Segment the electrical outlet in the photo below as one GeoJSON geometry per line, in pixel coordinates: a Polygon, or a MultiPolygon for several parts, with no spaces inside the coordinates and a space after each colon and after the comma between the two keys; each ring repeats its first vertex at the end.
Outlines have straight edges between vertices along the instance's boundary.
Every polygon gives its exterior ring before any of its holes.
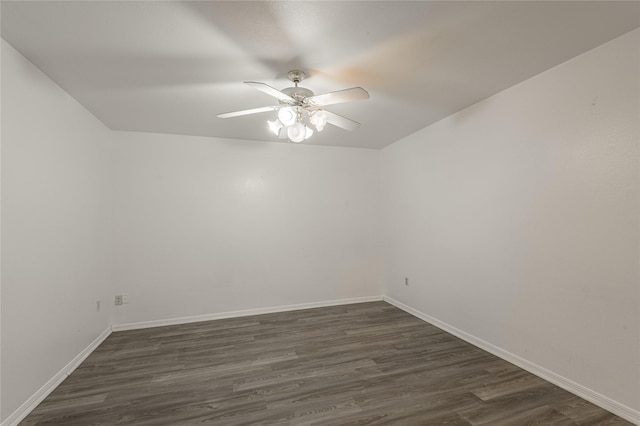
{"type": "Polygon", "coordinates": [[[129,302],[129,297],[128,293],[121,293],[123,294],[116,295],[115,298],[115,305],[120,306],[118,305],[128,304],[129,302]]]}
{"type": "Polygon", "coordinates": [[[409,286],[409,278],[407,277],[406,276],[404,280],[405,286],[409,286]]]}

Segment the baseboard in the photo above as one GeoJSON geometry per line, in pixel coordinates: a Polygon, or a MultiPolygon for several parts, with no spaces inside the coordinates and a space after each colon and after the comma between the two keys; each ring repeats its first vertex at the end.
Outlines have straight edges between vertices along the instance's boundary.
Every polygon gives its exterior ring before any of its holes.
{"type": "Polygon", "coordinates": [[[629,407],[556,373],[514,354],[459,329],[400,302],[388,296],[383,296],[383,300],[410,314],[482,349],[507,361],[549,382],[609,411],[614,414],[640,426],[640,412],[629,407]]]}
{"type": "Polygon", "coordinates": [[[65,379],[107,338],[112,332],[111,327],[108,327],[85,348],[47,382],[16,410],[3,421],[0,426],[15,426],[20,422],[32,411],[65,379]]]}
{"type": "Polygon", "coordinates": [[[92,352],[114,331],[120,331],[189,323],[297,310],[378,301],[383,300],[416,317],[534,374],[554,384],[635,424],[640,425],[640,412],[596,392],[567,378],[507,351],[400,302],[388,296],[371,296],[364,297],[271,307],[193,316],[151,321],[114,325],[104,331],[79,354],[44,385],[3,422],[0,426],[15,426],[21,421],[61,383],[67,376],[73,372],[88,355],[92,352]]]}
{"type": "Polygon", "coordinates": [[[383,296],[370,296],[363,297],[325,301],[263,308],[252,309],[200,315],[158,320],[147,321],[131,323],[117,324],[112,326],[112,331],[121,331],[148,328],[214,320],[265,314],[315,308],[343,305],[349,304],[379,301],[383,301],[383,296]]]}

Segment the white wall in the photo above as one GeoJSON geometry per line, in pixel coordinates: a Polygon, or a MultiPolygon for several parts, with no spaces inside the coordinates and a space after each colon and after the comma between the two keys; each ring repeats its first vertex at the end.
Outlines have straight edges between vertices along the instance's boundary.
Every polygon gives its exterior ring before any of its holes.
{"type": "Polygon", "coordinates": [[[109,130],[9,45],[2,40],[2,131],[2,242],[1,366],[2,370],[1,398],[2,410],[0,417],[4,420],[95,339],[110,324],[110,246],[111,212],[110,155],[109,130]],[[102,301],[102,309],[97,312],[96,300],[102,301]]]}
{"type": "Polygon", "coordinates": [[[129,323],[260,308],[380,295],[382,291],[378,167],[379,151],[264,142],[255,142],[141,133],[115,132],[116,291],[129,293],[130,303],[116,308],[116,324],[129,323]]]}
{"type": "Polygon", "coordinates": [[[381,160],[386,212],[389,264],[387,295],[421,312],[563,376],[635,410],[640,410],[639,185],[639,29],[522,83],[416,133],[384,149],[381,160]],[[408,288],[403,281],[405,276],[411,278],[408,288]]]}

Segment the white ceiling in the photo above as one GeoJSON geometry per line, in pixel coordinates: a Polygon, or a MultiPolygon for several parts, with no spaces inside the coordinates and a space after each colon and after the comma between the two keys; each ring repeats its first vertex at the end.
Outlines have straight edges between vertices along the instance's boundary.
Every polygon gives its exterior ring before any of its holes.
{"type": "Polygon", "coordinates": [[[277,104],[272,97],[242,84],[244,80],[262,81],[279,89],[290,86],[285,74],[292,69],[302,69],[311,76],[301,84],[317,94],[359,85],[370,91],[371,99],[326,108],[362,123],[360,128],[352,133],[330,126],[305,143],[372,148],[381,148],[451,114],[640,26],[640,2],[551,1],[441,2],[426,1],[252,2],[90,1],[2,1],[2,37],[36,65],[111,129],[259,140],[278,140],[266,130],[266,121],[276,115],[272,113],[218,120],[216,113],[277,104]]]}

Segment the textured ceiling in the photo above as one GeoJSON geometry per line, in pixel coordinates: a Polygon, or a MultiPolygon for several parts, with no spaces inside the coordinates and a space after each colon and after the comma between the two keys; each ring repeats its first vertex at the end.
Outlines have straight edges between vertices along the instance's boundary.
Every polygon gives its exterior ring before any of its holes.
{"type": "Polygon", "coordinates": [[[285,76],[290,69],[302,69],[311,76],[301,84],[319,94],[353,86],[362,86],[371,94],[371,99],[326,108],[363,124],[357,131],[349,132],[330,126],[305,143],[372,148],[381,148],[451,114],[640,26],[640,2],[587,1],[407,2],[392,1],[286,2],[55,1],[2,1],[2,37],[48,75],[111,129],[259,140],[278,140],[266,130],[266,121],[276,115],[272,113],[218,120],[216,113],[277,104],[270,96],[242,84],[244,80],[261,81],[280,89],[291,85],[285,76]]]}

